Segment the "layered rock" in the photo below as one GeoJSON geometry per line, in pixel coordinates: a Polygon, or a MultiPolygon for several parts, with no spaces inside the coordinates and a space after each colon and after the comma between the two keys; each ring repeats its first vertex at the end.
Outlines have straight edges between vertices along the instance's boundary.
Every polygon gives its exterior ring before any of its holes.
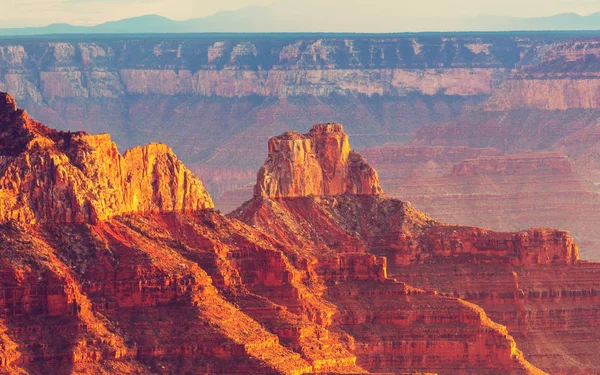
{"type": "Polygon", "coordinates": [[[361,155],[351,150],[347,135],[340,124],[322,124],[314,126],[308,134],[289,132],[269,140],[269,155],[264,165],[260,170],[255,190],[255,196],[263,196],[270,199],[292,197],[323,196],[333,196],[348,193],[359,195],[376,195],[381,193],[377,174],[364,160],[361,155]]]}
{"type": "Polygon", "coordinates": [[[25,111],[17,109],[14,99],[9,94],[0,94],[0,133],[2,140],[0,151],[0,191],[2,198],[0,205],[0,219],[27,222],[84,223],[94,222],[125,213],[192,211],[214,207],[202,184],[176,157],[168,146],[156,144],[133,148],[121,156],[108,135],[91,135],[82,132],[72,133],[54,131],[30,119],[25,111]]]}
{"type": "MultiPolygon", "coordinates": [[[[334,121],[344,123],[357,149],[409,142],[420,127],[442,123],[456,129],[429,129],[424,139],[420,131],[416,136],[424,147],[442,144],[493,148],[519,154],[543,150],[558,151],[574,159],[580,181],[588,186],[587,191],[598,192],[594,185],[600,177],[597,166],[598,142],[594,129],[599,117],[597,91],[600,66],[597,62],[598,41],[586,33],[545,35],[502,33],[494,35],[388,35],[384,36],[292,35],[272,37],[241,35],[227,38],[217,35],[196,39],[183,36],[164,36],[148,38],[72,37],[5,39],[0,42],[0,90],[12,92],[35,117],[60,129],[110,133],[121,149],[156,141],[168,142],[189,167],[200,165],[221,171],[203,179],[220,209],[229,211],[251,195],[252,177],[240,179],[239,172],[255,171],[263,162],[262,148],[269,137],[290,129],[300,129],[308,122],[334,121]]],[[[499,209],[482,213],[475,209],[466,217],[476,217],[497,230],[510,230],[515,218],[499,214],[499,209]]],[[[531,204],[547,226],[561,227],[565,224],[539,201],[531,204]]],[[[592,245],[600,240],[595,234],[583,238],[578,230],[575,234],[587,259],[598,258],[592,245]]],[[[388,179],[389,169],[379,169],[381,180],[388,179]]],[[[468,210],[476,204],[448,208],[448,210],[468,210]]],[[[590,228],[599,225],[597,218],[591,218],[590,228]]],[[[439,205],[448,205],[441,197],[439,205]]]]}
{"type": "MultiPolygon", "coordinates": [[[[490,321],[480,308],[453,298],[444,298],[386,277],[387,259],[367,252],[369,244],[347,226],[354,218],[341,223],[340,216],[359,199],[393,210],[398,201],[388,207],[376,188],[367,196],[357,188],[366,181],[377,187],[374,171],[359,158],[348,156],[346,164],[335,162],[346,148],[331,140],[347,138],[339,127],[326,127],[315,136],[327,194],[271,199],[259,194],[244,210],[254,212],[255,228],[214,212],[204,190],[172,166],[179,164],[163,146],[153,145],[119,155],[106,136],[56,132],[30,120],[6,95],[2,131],[15,142],[2,143],[2,160],[7,169],[1,180],[25,197],[32,220],[7,215],[0,227],[0,283],[1,371],[13,374],[49,372],[58,373],[109,373],[132,374],[205,372],[219,374],[242,373],[288,374],[317,373],[364,373],[372,371],[437,371],[441,373],[508,372],[535,374],[542,373],[526,361],[506,329],[490,321]],[[77,198],[82,196],[87,204],[102,208],[103,215],[86,216],[77,198]],[[125,193],[134,191],[146,202],[138,204],[125,193]],[[321,202],[340,200],[337,211],[321,202]],[[54,204],[52,197],[68,197],[72,200],[54,204]],[[119,205],[101,205],[117,198],[123,198],[119,205]],[[203,202],[204,206],[189,206],[184,202],[203,202]],[[55,208],[58,215],[49,215],[48,207],[55,208]],[[199,187],[188,191],[181,187],[199,187]]],[[[435,222],[409,209],[400,216],[390,218],[390,224],[411,231],[435,222]]]]}
{"type": "Polygon", "coordinates": [[[597,278],[600,268],[598,263],[580,263],[572,266],[532,267],[525,268],[501,266],[497,264],[477,265],[462,264],[429,266],[410,266],[399,268],[392,276],[423,288],[434,288],[441,293],[465,299],[482,307],[493,320],[505,325],[532,363],[552,374],[592,374],[598,372],[600,362],[597,357],[598,327],[599,327],[597,302],[600,288],[597,278]]]}
{"type": "MultiPolygon", "coordinates": [[[[475,359],[482,354],[475,338],[454,328],[446,332],[445,319],[468,319],[462,309],[444,301],[432,316],[418,307],[421,302],[412,295],[424,293],[430,307],[440,303],[438,294],[468,300],[482,307],[491,319],[505,325],[532,364],[553,374],[593,374],[600,368],[597,358],[597,300],[599,293],[598,264],[579,262],[577,246],[567,232],[547,229],[532,229],[515,233],[500,233],[479,228],[447,225],[427,217],[406,203],[380,195],[372,196],[345,195],[303,198],[291,197],[272,200],[256,197],[233,214],[252,225],[300,247],[303,251],[321,259],[313,267],[327,281],[326,297],[340,308],[340,314],[334,316],[334,324],[355,337],[359,365],[373,371],[390,371],[408,367],[428,368],[428,355],[434,355],[437,363],[444,363],[445,369],[434,367],[441,373],[452,369],[453,373],[488,366],[475,359]],[[414,305],[412,309],[401,307],[402,298],[390,299],[389,295],[398,295],[397,282],[401,280],[429,291],[411,292],[409,287],[399,294],[414,305]],[[367,260],[359,256],[366,253],[375,255],[386,272],[378,275],[367,260]],[[327,261],[333,251],[347,270],[332,269],[327,261]],[[357,276],[356,261],[343,261],[348,256],[361,260],[362,276],[357,276]],[[427,323],[422,330],[415,322],[435,321],[435,335],[427,323]],[[435,338],[440,334],[446,339],[442,345],[435,338]],[[404,327],[400,330],[392,329],[389,324],[404,327]],[[461,359],[452,356],[460,352],[461,359]],[[448,338],[455,335],[457,341],[448,338]]],[[[551,175],[573,178],[572,162],[557,154],[541,154],[518,157],[484,157],[454,164],[451,157],[464,158],[465,148],[410,149],[405,150],[385,149],[386,161],[397,155],[412,157],[417,164],[434,157],[445,170],[461,178],[508,176],[553,181],[551,175]],[[532,168],[531,173],[524,174],[522,164],[532,168]]],[[[503,351],[497,345],[507,345],[493,336],[486,336],[486,345],[494,344],[494,354],[503,351]]],[[[370,156],[383,155],[377,150],[370,150],[370,156]]],[[[498,151],[478,150],[478,155],[498,151]]],[[[511,360],[504,356],[506,367],[511,360]]]]}
{"type": "Polygon", "coordinates": [[[581,246],[582,259],[597,259],[594,252],[598,239],[593,227],[600,218],[596,213],[600,204],[600,196],[581,180],[576,164],[573,159],[556,152],[541,152],[522,154],[484,156],[489,150],[455,147],[432,147],[438,154],[428,154],[415,160],[410,154],[415,146],[367,150],[368,159],[376,168],[384,170],[382,184],[390,195],[408,200],[416,207],[432,216],[447,222],[488,227],[503,231],[516,231],[535,226],[549,226],[557,224],[570,232],[581,246]],[[457,150],[469,149],[471,155],[463,153],[456,155],[457,150]],[[394,167],[406,159],[404,170],[394,167]],[[383,151],[394,152],[396,155],[384,155],[383,151]]]}
{"type": "MultiPolygon", "coordinates": [[[[483,336],[488,343],[494,342],[494,355],[505,352],[493,361],[503,363],[497,366],[476,358],[490,358],[490,352],[484,352],[478,338],[482,334],[471,335],[487,325],[485,314],[472,319],[465,309],[467,305],[455,305],[452,299],[442,301],[433,292],[415,291],[387,276],[407,265],[427,264],[434,269],[439,264],[497,264],[501,267],[522,266],[532,267],[575,264],[578,260],[578,248],[566,232],[542,229],[518,233],[499,233],[476,228],[449,226],[436,221],[417,211],[409,204],[382,196],[379,191],[369,194],[357,194],[350,191],[298,196],[295,192],[303,187],[290,190],[288,197],[281,193],[270,198],[264,194],[257,195],[231,215],[272,235],[292,248],[297,248],[297,256],[313,258],[311,268],[324,280],[327,287],[326,298],[341,309],[332,323],[355,338],[359,365],[371,371],[396,371],[409,368],[434,369],[442,373],[451,369],[456,373],[486,369],[502,371],[537,371],[514,350],[510,350],[512,339],[493,328],[483,336]],[[458,320],[466,324],[467,333],[445,325],[451,320],[458,320]],[[420,330],[417,322],[435,322],[437,327],[420,330]],[[432,315],[421,304],[441,304],[432,315]],[[397,305],[390,302],[389,295],[399,296],[397,305]],[[438,334],[447,338],[443,344],[435,339],[438,334]],[[413,302],[412,309],[402,304],[405,299],[413,302]],[[451,330],[457,336],[448,340],[448,335],[451,330]],[[402,345],[407,342],[412,342],[410,349],[402,345]]],[[[291,168],[280,168],[287,180],[302,184],[304,171],[291,168]],[[295,169],[298,176],[289,176],[295,169]]],[[[280,160],[280,148],[270,146],[266,166],[280,165],[273,160],[280,160]]],[[[264,185],[265,172],[260,170],[257,180],[257,191],[264,185]]],[[[315,164],[301,162],[299,165],[311,170],[315,164]]],[[[366,178],[372,174],[371,167],[363,169],[366,178]]],[[[274,138],[274,143],[290,137],[286,135],[274,138]]],[[[337,143],[332,142],[330,147],[335,154],[337,143]]]]}
{"type": "Polygon", "coordinates": [[[556,110],[565,110],[573,108],[584,109],[596,109],[600,107],[600,97],[598,93],[600,88],[600,82],[597,75],[574,79],[570,77],[549,77],[545,74],[537,79],[531,79],[529,74],[525,77],[516,77],[503,83],[493,94],[486,105],[487,109],[500,111],[504,110],[525,109],[556,110]]]}
{"type": "MultiPolygon", "coordinates": [[[[262,311],[262,320],[283,331],[272,330],[291,341],[296,336],[287,334],[287,330],[311,329],[311,324],[246,291],[240,283],[239,272],[217,252],[227,251],[227,245],[212,242],[199,233],[189,240],[194,245],[187,245],[174,241],[168,230],[185,230],[190,225],[197,225],[200,232],[219,234],[203,225],[204,221],[219,220],[218,215],[208,213],[204,216],[157,216],[146,219],[140,217],[122,218],[92,226],[68,224],[47,226],[25,227],[12,224],[1,226],[3,251],[11,256],[3,259],[3,319],[7,326],[6,334],[17,343],[18,358],[5,365],[3,372],[13,366],[27,373],[80,371],[86,373],[181,373],[192,370],[213,373],[274,373],[299,374],[313,371],[314,367],[298,353],[282,345],[279,337],[250,316],[262,311]],[[207,272],[225,272],[222,290],[237,290],[235,299],[227,301],[215,286],[207,272]],[[211,268],[210,258],[216,258],[218,266],[211,268]]],[[[338,368],[354,369],[354,357],[332,338],[327,344],[338,351],[334,358],[344,362],[338,368]]],[[[324,356],[321,349],[311,350],[315,363],[324,356]]],[[[309,348],[321,342],[311,335],[306,341],[309,348]]],[[[221,224],[224,230],[236,230],[226,222],[221,224]]],[[[253,248],[238,248],[249,253],[253,248]]]]}
{"type": "Polygon", "coordinates": [[[1,331],[0,372],[14,374],[36,373],[157,374],[196,372],[223,374],[240,373],[297,374],[326,371],[364,373],[350,349],[348,335],[328,331],[336,307],[322,298],[318,280],[295,269],[286,256],[290,253],[277,241],[237,221],[227,219],[212,210],[212,203],[200,183],[175,157],[166,146],[154,144],[119,154],[108,136],[56,132],[28,118],[6,94],[1,104],[3,183],[14,190],[2,192],[7,197],[18,194],[23,203],[19,216],[6,199],[0,229],[0,289],[1,331]],[[98,211],[82,211],[91,205],[98,211]]]}
{"type": "MultiPolygon", "coordinates": [[[[408,370],[434,371],[443,374],[461,374],[495,372],[543,373],[527,362],[506,329],[490,321],[481,309],[453,298],[441,298],[436,293],[412,288],[388,276],[387,258],[370,253],[369,242],[363,239],[365,232],[357,233],[358,227],[351,227],[339,220],[338,213],[349,214],[360,212],[357,219],[365,227],[372,218],[372,212],[363,209],[357,199],[366,201],[365,206],[383,198],[338,196],[330,199],[305,197],[270,200],[257,196],[232,215],[284,242],[293,252],[290,256],[298,267],[316,275],[324,282],[324,297],[337,308],[332,318],[332,328],[339,329],[353,337],[357,364],[372,372],[400,372],[408,370]],[[343,210],[337,212],[330,204],[343,210]],[[355,207],[357,212],[348,212],[355,207]]],[[[397,225],[405,230],[416,229],[429,219],[421,215],[409,218],[404,222],[398,222],[400,215],[391,218],[391,226],[397,225]]]]}

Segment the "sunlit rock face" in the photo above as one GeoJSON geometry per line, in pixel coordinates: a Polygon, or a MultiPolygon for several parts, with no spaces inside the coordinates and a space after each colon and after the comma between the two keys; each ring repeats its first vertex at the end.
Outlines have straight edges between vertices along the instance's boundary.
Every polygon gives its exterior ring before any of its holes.
{"type": "Polygon", "coordinates": [[[54,131],[29,118],[26,112],[17,108],[14,99],[8,94],[0,93],[0,135],[2,139],[0,146],[0,193],[3,199],[0,203],[0,219],[20,221],[26,223],[44,222],[67,223],[91,223],[124,213],[179,212],[189,212],[213,207],[212,201],[202,184],[177,158],[167,145],[155,144],[134,148],[121,155],[108,135],[90,135],[84,132],[74,133],[54,131]]]}
{"type": "MultiPolygon", "coordinates": [[[[289,246],[298,248],[298,254],[316,259],[312,266],[315,272],[323,277],[328,287],[325,297],[338,306],[346,306],[334,318],[333,324],[356,338],[358,364],[371,371],[386,372],[409,368],[411,363],[421,369],[431,369],[427,363],[428,354],[434,355],[439,365],[459,371],[475,371],[492,365],[477,361],[478,356],[491,356],[476,349],[465,355],[458,347],[458,342],[451,339],[442,344],[433,339],[434,335],[444,335],[448,314],[460,313],[444,303],[437,308],[423,310],[415,306],[408,315],[397,314],[406,310],[384,296],[397,293],[398,286],[389,280],[416,280],[429,291],[434,283],[449,296],[456,294],[471,299],[468,289],[452,288],[450,284],[469,285],[463,280],[454,280],[450,274],[439,283],[425,282],[429,278],[435,279],[438,270],[445,275],[446,269],[484,270],[479,277],[488,281],[485,285],[493,295],[503,295],[514,280],[513,273],[531,269],[540,270],[535,272],[551,272],[578,267],[578,247],[567,232],[551,229],[532,229],[520,232],[502,233],[479,228],[444,224],[425,215],[407,203],[378,194],[321,192],[314,194],[285,196],[258,194],[231,215],[271,235],[289,246]],[[421,331],[415,324],[424,320],[440,322],[436,330],[421,331]],[[403,342],[415,340],[418,335],[423,341],[410,349],[403,346],[403,342]],[[405,327],[402,334],[386,325],[383,321],[405,327]],[[369,281],[369,286],[357,284],[356,280],[369,281]],[[415,277],[412,270],[420,270],[421,278],[415,277]],[[459,352],[464,354],[460,359],[455,356],[459,352]],[[419,352],[421,343],[426,348],[419,352]]],[[[259,171],[255,190],[263,191],[266,170],[272,171],[271,178],[286,177],[286,181],[296,181],[296,190],[302,191],[303,178],[298,178],[319,164],[301,162],[294,168],[272,168],[280,165],[273,160],[290,160],[280,157],[280,148],[271,146],[283,139],[289,141],[290,133],[271,139],[265,166],[259,171]]],[[[504,307],[512,314],[498,315],[503,323],[516,327],[506,317],[521,310],[520,300],[516,297],[504,307]]],[[[537,354],[536,349],[549,343],[537,337],[521,337],[533,354],[537,354]]],[[[339,148],[337,142],[324,143],[323,155],[337,155],[339,148]]],[[[559,369],[561,359],[550,362],[536,357],[546,368],[559,369]]],[[[456,173],[478,173],[479,169],[489,169],[475,165],[459,169],[456,173]]],[[[460,339],[477,346],[470,335],[460,333],[460,339]]],[[[586,356],[581,356],[581,363],[570,368],[586,369],[586,356]]],[[[572,340],[570,351],[577,352],[579,340],[572,340]]],[[[366,180],[373,172],[371,167],[362,169],[366,180]]],[[[540,323],[532,321],[528,327],[537,332],[540,323]]],[[[506,361],[503,372],[515,365],[506,361]]],[[[418,153],[434,153],[438,151],[421,149],[418,153]]],[[[464,149],[455,149],[455,154],[469,153],[464,149]]],[[[434,366],[434,370],[444,374],[444,368],[434,366]]],[[[487,337],[487,342],[496,342],[497,338],[487,337]]],[[[435,296],[430,303],[436,304],[439,297],[435,296]]],[[[566,277],[557,283],[569,283],[566,277]]],[[[500,165],[493,170],[505,169],[500,165]]],[[[541,317],[544,307],[539,307],[541,317]]],[[[569,309],[566,299],[564,308],[569,309]]]]}
{"type": "MultiPolygon", "coordinates": [[[[333,250],[337,255],[337,267],[331,268],[332,263],[318,265],[317,269],[331,280],[357,275],[365,279],[376,270],[365,258],[360,274],[355,266],[358,258],[343,254],[366,253],[385,260],[386,276],[448,296],[460,297],[481,306],[492,319],[505,325],[529,361],[551,374],[590,374],[598,371],[600,365],[595,354],[599,325],[596,302],[600,291],[600,264],[580,262],[577,246],[567,232],[549,229],[532,229],[510,233],[502,233],[478,228],[443,224],[421,213],[407,203],[380,195],[368,196],[344,195],[304,198],[254,199],[232,214],[288,243],[300,243],[303,249],[315,248],[323,255],[333,250]]],[[[508,157],[498,155],[498,150],[489,148],[406,146],[367,149],[369,159],[391,172],[395,166],[395,159],[404,159],[407,163],[406,169],[394,170],[399,175],[403,173],[414,181],[413,194],[445,194],[438,181],[448,178],[447,189],[459,187],[460,179],[465,179],[465,185],[478,181],[488,188],[493,182],[500,193],[505,188],[502,184],[519,184],[525,197],[535,195],[535,180],[556,186],[558,192],[581,189],[574,177],[572,162],[566,157],[550,153],[527,154],[508,157]],[[409,168],[421,166],[432,160],[437,161],[420,175],[409,168]]],[[[395,347],[401,347],[399,334],[382,327],[376,340],[370,333],[378,327],[375,323],[348,324],[357,320],[356,312],[336,323],[357,338],[358,363],[369,369],[388,370],[403,360],[413,360],[408,354],[392,356],[395,347]]],[[[362,298],[364,294],[353,292],[347,286],[328,289],[328,299],[347,306],[356,306],[355,298],[362,298]]],[[[386,309],[391,305],[388,299],[375,298],[368,303],[376,303],[379,314],[394,314],[386,309]]],[[[509,209],[513,203],[511,198],[505,205],[497,203],[497,210],[509,209]]],[[[368,323],[376,313],[366,307],[368,323]]],[[[430,341],[426,345],[428,352],[437,350],[430,341]]],[[[374,286],[365,292],[375,296],[378,292],[374,286]]],[[[559,211],[555,215],[569,215],[569,211],[559,211]]],[[[446,361],[450,352],[437,358],[446,361]]],[[[456,362],[449,361],[447,366],[455,366],[456,362]]]]}
{"type": "MultiPolygon", "coordinates": [[[[407,168],[403,159],[390,168],[383,168],[365,152],[366,161],[378,170],[382,186],[390,196],[411,201],[418,209],[449,222],[487,227],[500,231],[518,231],[538,225],[567,229],[579,242],[583,259],[600,259],[600,237],[594,229],[600,225],[599,153],[597,124],[600,120],[598,42],[594,36],[584,33],[543,35],[529,33],[453,35],[318,35],[236,36],[209,35],[199,38],[177,35],[136,38],[103,36],[0,39],[0,91],[10,91],[37,120],[63,130],[109,133],[121,150],[153,142],[168,143],[190,170],[200,177],[219,209],[228,213],[253,196],[256,169],[263,165],[265,145],[271,137],[289,130],[304,132],[307,123],[335,122],[344,124],[356,150],[412,143],[425,147],[438,146],[496,149],[497,155],[524,155],[536,152],[557,152],[573,161],[574,187],[566,195],[562,176],[555,176],[556,184],[534,183],[531,196],[524,199],[519,187],[530,182],[516,179],[495,190],[484,180],[457,187],[452,179],[433,181],[405,180],[409,194],[402,195],[394,171],[407,168]],[[433,186],[444,194],[420,196],[419,186],[433,186]],[[509,197],[514,204],[502,211],[496,203],[498,196],[509,197]],[[566,215],[555,215],[556,210],[566,211],[566,215]]],[[[450,173],[446,167],[435,168],[436,157],[413,169],[415,174],[450,173]]],[[[465,159],[474,156],[476,151],[464,153],[465,159]]]]}
{"type": "Polygon", "coordinates": [[[382,192],[376,171],[371,168],[358,153],[351,150],[347,135],[340,124],[322,124],[314,126],[308,134],[289,132],[269,140],[269,156],[263,167],[259,170],[258,182],[255,189],[255,195],[276,198],[318,196],[333,196],[348,193],[359,195],[378,195],[382,192]]]}
{"type": "MultiPolygon", "coordinates": [[[[200,182],[183,167],[166,146],[154,144],[119,154],[108,136],[58,132],[29,119],[7,94],[0,103],[3,213],[0,234],[0,372],[10,374],[67,373],[104,374],[180,374],[200,372],[214,374],[278,374],[394,372],[456,374],[543,374],[527,361],[506,328],[490,320],[481,308],[457,298],[443,297],[388,277],[388,259],[370,252],[372,244],[388,241],[387,231],[417,231],[440,224],[400,202],[383,198],[373,169],[350,153],[347,138],[340,126],[315,126],[315,157],[325,183],[316,191],[293,185],[297,191],[312,191],[308,196],[271,198],[259,194],[240,211],[257,220],[251,226],[215,211],[200,182]],[[366,240],[374,226],[381,226],[381,232],[366,240]],[[357,208],[363,215],[351,214],[357,208]]],[[[284,169],[274,169],[270,176],[278,181],[284,169]]],[[[299,173],[311,164],[300,164],[292,171],[299,173]]]]}

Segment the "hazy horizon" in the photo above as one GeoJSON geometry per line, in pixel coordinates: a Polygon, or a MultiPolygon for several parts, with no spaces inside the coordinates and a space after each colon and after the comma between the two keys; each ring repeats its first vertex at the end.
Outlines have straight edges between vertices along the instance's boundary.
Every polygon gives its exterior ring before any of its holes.
{"type": "MultiPolygon", "coordinates": [[[[524,18],[551,16],[564,13],[576,13],[583,16],[600,11],[600,6],[596,0],[582,0],[565,2],[561,0],[532,0],[525,2],[514,0],[499,2],[488,0],[459,0],[451,2],[436,0],[424,0],[416,2],[385,0],[356,0],[351,2],[339,0],[308,0],[300,3],[289,0],[222,0],[218,3],[213,1],[179,0],[175,1],[161,0],[23,0],[16,4],[10,4],[5,0],[0,0],[4,13],[0,18],[0,28],[38,27],[63,23],[80,26],[92,26],[112,21],[152,14],[179,21],[208,17],[225,11],[248,10],[244,8],[261,6],[275,17],[296,17],[302,20],[303,27],[317,31],[328,29],[346,29],[355,24],[357,31],[380,31],[389,29],[389,24],[397,24],[400,32],[405,22],[413,23],[421,29],[433,29],[439,26],[438,21],[450,21],[455,19],[485,16],[504,16],[524,18]],[[113,10],[118,6],[118,13],[113,10]]],[[[404,28],[415,27],[406,23],[404,28]]]]}

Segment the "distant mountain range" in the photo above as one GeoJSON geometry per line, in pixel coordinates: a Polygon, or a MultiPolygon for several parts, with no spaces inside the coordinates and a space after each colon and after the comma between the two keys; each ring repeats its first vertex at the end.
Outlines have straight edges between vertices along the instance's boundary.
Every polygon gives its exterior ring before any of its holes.
{"type": "Polygon", "coordinates": [[[291,8],[271,5],[260,7],[249,7],[234,11],[219,12],[211,16],[183,21],[176,21],[157,15],[149,15],[108,22],[93,26],[76,26],[68,24],[53,24],[43,27],[32,27],[0,29],[0,36],[63,34],[116,34],[155,33],[197,33],[220,32],[398,32],[449,31],[531,31],[550,30],[554,31],[569,30],[577,31],[588,30],[600,30],[600,12],[585,16],[574,13],[566,13],[548,17],[524,18],[501,16],[483,16],[459,18],[433,18],[397,17],[375,9],[338,15],[325,11],[315,11],[311,6],[291,8]]]}

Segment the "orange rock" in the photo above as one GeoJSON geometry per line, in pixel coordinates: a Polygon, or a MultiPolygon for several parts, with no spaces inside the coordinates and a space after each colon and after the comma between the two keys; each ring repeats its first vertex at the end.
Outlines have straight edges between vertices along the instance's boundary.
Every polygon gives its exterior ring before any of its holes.
{"type": "Polygon", "coordinates": [[[320,124],[314,126],[308,134],[289,132],[269,140],[269,156],[264,165],[259,172],[259,181],[255,188],[255,195],[275,198],[317,196],[333,196],[348,193],[360,195],[377,195],[382,193],[377,174],[364,160],[361,156],[351,150],[347,135],[340,124],[320,124]]]}
{"type": "MultiPolygon", "coordinates": [[[[306,162],[302,152],[288,152],[294,147],[287,147],[283,153],[278,145],[293,138],[303,142],[299,149],[307,149],[306,136],[287,133],[271,140],[267,160],[258,175],[256,191],[263,192],[265,186],[282,186],[264,182],[285,181],[285,194],[258,195],[230,215],[272,235],[294,251],[294,256],[310,259],[304,267],[309,272],[314,272],[326,285],[325,297],[338,308],[333,318],[333,325],[354,337],[358,364],[372,372],[393,372],[411,369],[444,372],[445,367],[455,369],[455,373],[473,373],[484,369],[530,373],[544,373],[525,360],[505,328],[491,321],[480,308],[452,298],[439,297],[435,292],[415,289],[388,277],[389,267],[394,272],[404,264],[462,263],[571,264],[577,261],[577,247],[565,232],[550,230],[535,230],[525,233],[496,233],[477,228],[451,226],[440,223],[417,211],[409,204],[377,194],[364,194],[350,190],[319,190],[317,194],[295,194],[290,192],[313,191],[314,185],[303,185],[306,176],[325,164],[334,171],[333,164],[306,162]],[[302,160],[292,168],[279,167],[292,165],[282,160],[302,160]]],[[[339,155],[339,139],[348,139],[336,125],[334,135],[320,142],[320,155],[339,155]]],[[[351,173],[354,179],[370,181],[375,172],[365,164],[351,173]]],[[[320,134],[322,128],[313,129],[312,133],[320,134]]],[[[323,132],[331,134],[332,128],[325,128],[323,132]]]]}
{"type": "Polygon", "coordinates": [[[0,220],[16,220],[27,223],[44,222],[66,223],[71,222],[83,223],[96,222],[122,213],[167,212],[177,211],[185,212],[214,207],[213,203],[201,183],[177,158],[168,146],[156,144],[133,148],[121,156],[109,135],[91,135],[82,132],[76,133],[59,132],[48,128],[30,119],[24,111],[17,109],[14,99],[7,94],[0,94],[0,135],[3,141],[0,145],[0,196],[0,220]]]}
{"type": "Polygon", "coordinates": [[[532,254],[548,255],[552,261],[567,263],[576,249],[565,233],[542,230],[531,232],[532,238],[497,235],[514,246],[494,248],[500,241],[483,230],[446,226],[418,212],[408,204],[382,196],[375,171],[351,150],[340,125],[320,125],[307,135],[287,134],[268,160],[269,172],[261,171],[257,185],[266,180],[271,188],[262,190],[234,215],[252,225],[218,214],[199,181],[184,168],[166,146],[154,144],[120,154],[108,136],[57,132],[31,120],[6,97],[0,122],[3,139],[0,157],[2,191],[0,234],[0,353],[0,371],[14,374],[47,372],[116,373],[134,374],[203,372],[212,374],[247,373],[284,374],[431,371],[464,374],[499,372],[543,374],[525,359],[505,327],[492,322],[481,308],[459,299],[439,296],[436,292],[413,288],[388,276],[388,256],[410,250],[416,265],[438,259],[470,261],[517,259],[533,259],[532,254]],[[321,178],[318,187],[308,181],[314,172],[321,178]],[[262,191],[273,192],[274,200],[262,191]]]}

